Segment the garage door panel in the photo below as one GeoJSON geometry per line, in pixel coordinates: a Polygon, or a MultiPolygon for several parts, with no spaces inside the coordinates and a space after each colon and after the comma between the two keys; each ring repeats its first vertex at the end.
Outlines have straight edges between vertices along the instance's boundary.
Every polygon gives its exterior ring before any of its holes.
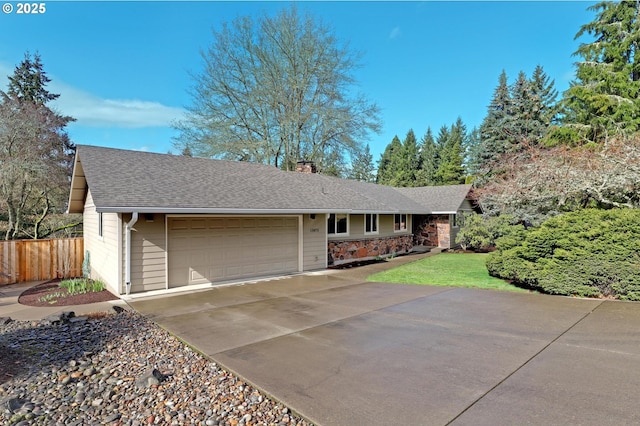
{"type": "Polygon", "coordinates": [[[222,218],[212,218],[207,220],[207,225],[208,229],[223,229],[224,227],[224,219],[222,218]]]}
{"type": "Polygon", "coordinates": [[[169,218],[169,287],[211,282],[213,283],[227,280],[298,271],[298,217],[260,217],[222,218],[169,218]]]}
{"type": "Polygon", "coordinates": [[[195,269],[190,269],[190,281],[194,283],[197,282],[201,283],[208,282],[208,279],[209,271],[199,271],[195,269]]]}

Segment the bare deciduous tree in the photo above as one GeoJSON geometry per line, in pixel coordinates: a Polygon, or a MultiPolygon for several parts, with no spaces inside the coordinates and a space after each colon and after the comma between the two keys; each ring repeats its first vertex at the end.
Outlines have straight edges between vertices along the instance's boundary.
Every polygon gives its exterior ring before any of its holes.
{"type": "Polygon", "coordinates": [[[7,93],[0,91],[0,229],[5,239],[26,238],[42,238],[59,230],[79,225],[82,221],[76,217],[62,217],[68,192],[72,156],[74,147],[64,128],[73,118],[59,114],[48,107],[46,103],[60,96],[47,91],[46,86],[50,81],[45,72],[39,55],[27,53],[10,78],[7,93]]]}
{"type": "Polygon", "coordinates": [[[213,43],[202,53],[204,72],[194,76],[195,86],[192,91],[193,104],[189,107],[186,119],[175,125],[181,133],[175,144],[180,151],[187,148],[196,155],[264,163],[291,170],[299,159],[313,160],[322,168],[328,162],[329,154],[357,153],[370,131],[378,132],[380,127],[378,108],[360,95],[354,94],[355,82],[352,71],[359,66],[358,57],[338,41],[329,29],[309,16],[301,17],[295,8],[283,12],[274,17],[264,16],[255,21],[248,17],[241,18],[213,33],[213,43]]]}
{"type": "Polygon", "coordinates": [[[625,207],[640,208],[640,135],[636,137],[611,139],[602,147],[571,148],[564,145],[550,149],[531,147],[521,153],[504,155],[495,167],[499,172],[484,186],[476,191],[485,210],[509,213],[522,219],[538,222],[541,218],[577,208],[593,206],[602,207],[625,207]]]}
{"type": "Polygon", "coordinates": [[[62,143],[60,131],[66,124],[68,120],[44,106],[13,99],[2,93],[0,101],[0,211],[4,211],[7,216],[4,235],[5,240],[29,236],[36,239],[43,236],[42,227],[44,219],[51,214],[54,209],[64,207],[59,205],[61,199],[68,190],[69,159],[62,143]]]}

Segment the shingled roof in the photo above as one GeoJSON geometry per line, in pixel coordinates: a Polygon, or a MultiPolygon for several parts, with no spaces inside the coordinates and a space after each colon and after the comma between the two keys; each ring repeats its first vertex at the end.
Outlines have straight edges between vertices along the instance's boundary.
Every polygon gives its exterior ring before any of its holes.
{"type": "Polygon", "coordinates": [[[446,185],[444,186],[436,186],[405,188],[394,188],[399,192],[405,196],[413,200],[429,210],[429,213],[438,214],[454,213],[458,211],[464,201],[469,195],[473,185],[446,185]]]}
{"type": "Polygon", "coordinates": [[[468,185],[456,190],[429,192],[430,188],[397,188],[330,177],[322,175],[288,172],[263,164],[219,160],[79,145],[77,149],[69,203],[69,213],[83,212],[87,189],[90,189],[96,209],[103,212],[178,213],[318,213],[334,212],[361,213],[402,213],[427,214],[445,205],[460,205],[469,191],[468,185]],[[455,196],[456,200],[421,200],[422,195],[441,197],[455,196]],[[426,190],[404,192],[403,189],[426,190]]]}

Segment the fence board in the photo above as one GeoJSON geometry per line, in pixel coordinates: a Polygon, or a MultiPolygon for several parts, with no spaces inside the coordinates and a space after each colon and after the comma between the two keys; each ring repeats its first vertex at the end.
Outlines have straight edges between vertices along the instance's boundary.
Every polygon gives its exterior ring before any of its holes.
{"type": "Polygon", "coordinates": [[[0,286],[20,282],[82,276],[82,264],[84,256],[82,238],[66,238],[64,239],[40,240],[22,240],[0,241],[0,286]]]}

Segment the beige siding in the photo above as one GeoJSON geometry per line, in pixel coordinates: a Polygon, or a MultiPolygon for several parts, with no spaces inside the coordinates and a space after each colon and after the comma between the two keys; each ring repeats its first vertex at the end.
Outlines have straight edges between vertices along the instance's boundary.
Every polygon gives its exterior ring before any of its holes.
{"type": "Polygon", "coordinates": [[[315,219],[311,219],[309,215],[303,215],[303,270],[306,271],[325,268],[327,267],[326,223],[326,214],[316,214],[315,219]]]}
{"type": "Polygon", "coordinates": [[[88,190],[84,207],[83,222],[85,251],[89,251],[91,270],[91,277],[103,281],[110,291],[116,294],[120,294],[120,272],[118,259],[120,243],[120,235],[118,231],[120,227],[120,220],[118,214],[114,213],[103,213],[103,237],[98,237],[98,216],[92,198],[90,190],[88,190]]]}
{"type": "MultiPolygon", "coordinates": [[[[132,228],[136,229],[131,233],[131,293],[136,293],[148,291],[166,289],[166,248],[165,225],[165,215],[159,214],[150,215],[140,214],[138,220],[132,228]]],[[[125,224],[131,220],[131,214],[124,214],[123,219],[125,224]]],[[[123,225],[123,239],[122,252],[125,253],[125,230],[123,225]]],[[[123,283],[125,271],[125,258],[123,254],[122,258],[123,266],[123,283]]]]}
{"type": "Polygon", "coordinates": [[[396,236],[407,234],[411,234],[411,215],[407,215],[407,230],[404,232],[394,232],[394,215],[385,214],[387,215],[379,214],[378,217],[378,224],[379,234],[365,234],[365,218],[364,214],[353,214],[349,216],[349,235],[333,235],[329,236],[329,240],[346,240],[370,238],[396,236]]]}

